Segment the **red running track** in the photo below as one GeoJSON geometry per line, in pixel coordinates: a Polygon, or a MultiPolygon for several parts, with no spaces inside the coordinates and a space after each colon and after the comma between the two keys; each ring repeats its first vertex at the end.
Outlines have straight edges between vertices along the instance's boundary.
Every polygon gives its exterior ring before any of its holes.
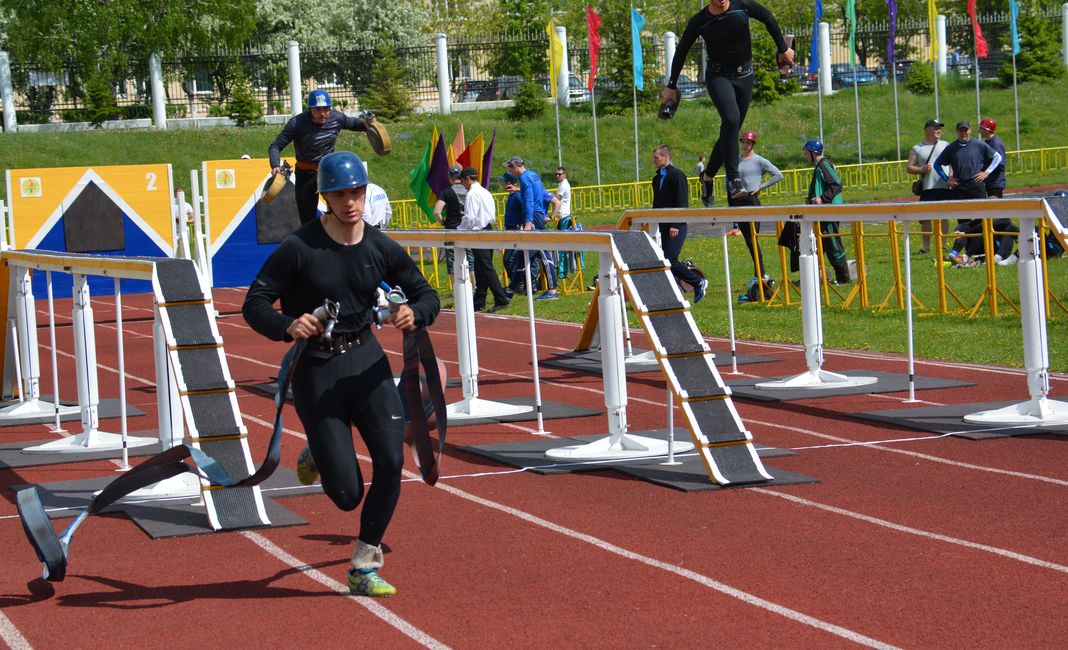
{"type": "MultiPolygon", "coordinates": [[[[17,519],[12,485],[115,475],[116,463],[100,460],[0,471],[0,544],[5,549],[0,584],[0,638],[11,647],[303,647],[353,645],[365,647],[635,647],[1062,647],[1068,635],[1068,447],[1063,438],[1025,437],[978,441],[932,435],[848,418],[849,413],[903,407],[904,393],[765,404],[736,399],[738,410],[760,444],[798,451],[795,456],[770,459],[770,465],[820,479],[816,484],[684,493],[607,472],[546,476],[516,470],[457,450],[460,445],[523,440],[532,435],[535,423],[452,427],[439,486],[427,488],[411,472],[385,543],[389,550],[383,575],[400,588],[388,601],[349,597],[343,582],[357,527],[357,514],[340,512],[319,492],[280,500],[310,525],[152,541],[124,515],[91,518],[76,535],[67,580],[54,585],[44,581],[17,519]]],[[[237,313],[243,293],[237,290],[216,291],[227,355],[257,460],[271,431],[272,401],[248,388],[272,376],[286,347],[252,334],[237,313]]],[[[528,326],[522,318],[479,315],[480,395],[489,399],[533,395],[528,326]]],[[[920,361],[918,374],[975,381],[976,387],[919,392],[928,405],[1026,398],[1024,375],[1017,370],[920,361]]],[[[128,400],[151,417],[130,419],[131,430],[155,426],[148,302],[126,295],[124,302],[128,400]]],[[[540,366],[542,399],[604,409],[600,377],[540,366]]],[[[630,429],[664,427],[664,385],[657,375],[643,374],[628,381],[630,429]]],[[[101,395],[117,395],[115,331],[107,306],[96,305],[101,395]]],[[[783,359],[739,368],[762,376],[787,375],[803,368],[803,351],[795,346],[742,343],[739,351],[783,359]]],[[[891,355],[827,351],[826,369],[866,368],[904,372],[904,359],[891,355]]],[[[569,350],[578,336],[577,325],[538,321],[538,357],[569,350]]],[[[446,311],[432,330],[438,353],[456,376],[454,317],[446,311]]],[[[603,433],[608,421],[604,415],[545,422],[555,436],[603,433]]],[[[70,330],[57,328],[62,396],[73,392],[70,330]]],[[[56,437],[45,425],[0,428],[0,444],[56,437]]],[[[282,462],[291,469],[304,440],[290,409],[282,462]]],[[[395,363],[400,358],[397,332],[379,334],[395,363]]],[[[1053,377],[1053,397],[1064,395],[1068,377],[1053,377]]],[[[40,330],[41,356],[48,363],[48,330],[40,330]]],[[[715,350],[725,351],[723,339],[708,339],[715,350]]],[[[47,368],[42,392],[51,393],[47,368]]]]}

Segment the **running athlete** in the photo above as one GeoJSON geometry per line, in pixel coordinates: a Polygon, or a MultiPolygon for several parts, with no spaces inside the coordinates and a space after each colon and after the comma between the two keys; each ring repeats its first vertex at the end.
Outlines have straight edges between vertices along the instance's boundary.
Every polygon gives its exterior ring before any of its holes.
{"type": "MultiPolygon", "coordinates": [[[[333,110],[330,95],[322,89],[312,91],[308,96],[308,109],[290,119],[268,149],[272,173],[276,174],[281,171],[281,151],[292,141],[294,145],[296,160],[295,184],[297,209],[302,225],[317,217],[318,197],[316,190],[316,174],[320,161],[335,149],[337,137],[342,129],[354,131],[367,131],[365,120],[348,116],[342,112],[333,110]]],[[[373,116],[369,121],[374,122],[373,116]]]]}
{"type": "Polygon", "coordinates": [[[283,242],[266,261],[247,292],[242,315],[254,330],[272,340],[308,339],[307,346],[293,373],[294,404],[307,436],[308,446],[298,459],[297,472],[302,483],[311,484],[319,474],[323,490],[341,511],[356,510],[363,496],[363,483],[350,428],[355,423],[371,457],[373,476],[361,514],[359,532],[347,578],[351,593],[377,597],[392,596],[397,590],[377,574],[383,565],[381,542],[399,499],[403,460],[404,412],[390,365],[371,328],[379,283],[402,287],[410,302],[399,307],[391,324],[402,332],[431,325],[440,310],[438,294],[429,286],[403,248],[362,220],[369,177],[360,158],[351,152],[334,152],[321,160],[316,183],[329,208],[322,218],[305,224],[283,242]],[[325,338],[323,324],[312,313],[328,299],[340,304],[333,335],[325,338]],[[273,307],[280,300],[280,312],[273,307]]]}
{"type": "Polygon", "coordinates": [[[784,71],[793,66],[794,50],[787,45],[777,21],[768,9],[754,0],[709,0],[708,6],[691,18],[677,46],[668,82],[661,95],[661,101],[678,101],[677,81],[685,63],[686,56],[699,35],[704,39],[707,54],[706,85],[709,94],[721,118],[719,136],[709,156],[703,179],[709,181],[718,173],[721,166],[726,168],[728,198],[742,198],[746,192],[739,178],[738,166],[739,152],[737,142],[753,93],[752,43],[748,19],[753,18],[763,23],[776,44],[780,71],[784,71]]]}
{"type": "MultiPolygon", "coordinates": [[[[753,150],[757,140],[757,133],[747,130],[740,138],[742,153],[738,166],[739,176],[746,191],[746,196],[737,198],[728,198],[728,204],[732,206],[761,206],[759,194],[762,190],[783,180],[783,174],[776,166],[753,150]]],[[[763,261],[755,235],[760,231],[760,223],[747,221],[736,224],[744,237],[754,264],[754,275],[768,283],[771,278],[765,273],[763,261]]]]}

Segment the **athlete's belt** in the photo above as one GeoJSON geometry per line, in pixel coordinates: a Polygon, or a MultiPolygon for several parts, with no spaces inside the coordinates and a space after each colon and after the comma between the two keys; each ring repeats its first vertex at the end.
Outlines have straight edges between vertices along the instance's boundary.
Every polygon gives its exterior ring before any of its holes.
{"type": "Polygon", "coordinates": [[[296,169],[304,171],[318,171],[318,163],[310,163],[297,160],[295,166],[296,169]]]}
{"type": "Polygon", "coordinates": [[[358,332],[334,333],[329,340],[321,338],[312,344],[315,351],[336,354],[343,354],[353,348],[363,345],[367,340],[369,330],[366,328],[358,332]]]}
{"type": "MultiPolygon", "coordinates": [[[[731,77],[743,77],[753,74],[753,69],[751,64],[739,66],[728,66],[717,63],[708,63],[707,71],[724,76],[731,77]]],[[[298,169],[300,163],[298,161],[298,169]]]]}

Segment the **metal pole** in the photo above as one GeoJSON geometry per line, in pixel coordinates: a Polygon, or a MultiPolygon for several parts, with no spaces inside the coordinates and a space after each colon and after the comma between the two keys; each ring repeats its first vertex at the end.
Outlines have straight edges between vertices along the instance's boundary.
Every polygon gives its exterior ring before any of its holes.
{"type": "Polygon", "coordinates": [[[0,51],[0,106],[2,106],[3,118],[3,127],[5,132],[12,133],[17,131],[17,125],[9,55],[7,51],[0,51]]]}
{"type": "Polygon", "coordinates": [[[938,14],[936,20],[937,55],[935,60],[934,81],[935,118],[940,120],[939,95],[939,78],[945,76],[947,71],[946,50],[947,45],[946,30],[946,19],[944,15],[938,14]]]}
{"type": "Polygon", "coordinates": [[[533,292],[530,264],[530,251],[525,249],[525,276],[528,310],[528,315],[532,354],[533,377],[535,392],[535,410],[537,418],[537,430],[534,435],[543,435],[549,433],[544,430],[543,422],[542,403],[541,399],[536,332],[534,317],[533,292]]]}
{"type": "Polygon", "coordinates": [[[592,108],[593,124],[593,130],[595,146],[595,160],[597,179],[598,191],[600,192],[602,184],[601,175],[601,168],[599,156],[599,142],[597,124],[595,89],[590,90],[590,99],[592,108]]]}
{"type": "Polygon", "coordinates": [[[893,80],[894,105],[895,113],[895,123],[897,150],[897,159],[902,160],[899,109],[898,86],[896,76],[896,64],[891,66],[891,72],[893,80]]]}
{"type": "Polygon", "coordinates": [[[447,43],[447,36],[443,33],[438,33],[434,35],[436,53],[437,75],[439,99],[439,110],[442,115],[449,115],[451,112],[451,96],[449,78],[447,43]]]}
{"type": "Polygon", "coordinates": [[[1018,89],[1017,80],[1017,68],[1015,52],[1014,49],[1012,54],[1013,70],[1013,88],[1014,100],[1015,122],[1016,147],[1017,151],[1017,163],[1021,164],[1021,151],[1023,147],[1020,138],[1020,129],[1018,89]]]}
{"type": "Polygon", "coordinates": [[[634,137],[635,159],[635,183],[640,183],[639,150],[638,121],[638,111],[636,94],[637,90],[635,85],[632,84],[632,95],[634,119],[634,137]]]}
{"type": "MultiPolygon", "coordinates": [[[[907,360],[909,388],[909,397],[905,402],[916,402],[915,391],[914,338],[912,299],[911,253],[909,231],[909,222],[905,220],[903,224],[904,234],[904,258],[906,281],[906,308],[907,330],[907,360]]],[[[890,226],[893,227],[893,221],[890,226]]]]}
{"type": "Polygon", "coordinates": [[[46,278],[49,325],[50,346],[53,392],[54,416],[54,432],[59,432],[63,431],[60,418],[60,406],[58,372],[55,330],[55,317],[53,289],[51,271],[46,271],[45,278],[46,278]]]}
{"type": "Polygon", "coordinates": [[[149,62],[150,82],[153,106],[153,120],[155,128],[159,130],[166,130],[167,126],[166,105],[165,101],[166,97],[163,82],[161,61],[158,53],[151,53],[149,62]]]}
{"type": "Polygon", "coordinates": [[[122,461],[118,471],[125,471],[129,470],[127,408],[124,357],[123,332],[122,303],[120,279],[115,277],[114,281],[118,361],[119,402],[120,408],[120,430],[122,449],[122,461]]]}
{"type": "Polygon", "coordinates": [[[664,34],[664,73],[665,78],[670,78],[671,71],[676,48],[676,33],[669,31],[664,34]]]}
{"type": "Polygon", "coordinates": [[[291,114],[295,116],[301,113],[303,105],[302,100],[302,82],[300,68],[300,51],[298,41],[292,40],[287,42],[288,52],[288,71],[290,91],[291,114]]]}
{"type": "Polygon", "coordinates": [[[731,285],[727,238],[725,227],[721,237],[724,262],[726,292],[729,327],[729,333],[732,364],[732,374],[738,374],[736,347],[735,328],[733,316],[733,297],[731,285]]]}
{"type": "Polygon", "coordinates": [[[820,49],[819,58],[819,74],[821,93],[829,97],[833,92],[831,80],[831,60],[830,37],[829,24],[822,21],[819,25],[819,45],[820,49]]]}
{"type": "MultiPolygon", "coordinates": [[[[556,38],[550,38],[550,50],[549,73],[551,87],[555,87],[555,99],[553,103],[555,118],[556,148],[557,154],[557,166],[563,166],[560,126],[560,113],[559,109],[561,100],[561,88],[558,77],[554,79],[552,74],[553,68],[553,63],[556,57],[556,38]]],[[[550,12],[550,22],[551,20],[551,10],[550,12]]]]}

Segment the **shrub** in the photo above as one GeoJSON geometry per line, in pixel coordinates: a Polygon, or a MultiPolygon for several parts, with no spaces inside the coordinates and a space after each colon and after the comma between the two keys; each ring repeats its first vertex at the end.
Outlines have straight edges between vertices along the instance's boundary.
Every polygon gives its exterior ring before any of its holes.
{"type": "Polygon", "coordinates": [[[60,117],[63,122],[86,122],[90,120],[89,114],[89,110],[85,108],[78,108],[74,109],[62,109],[60,112],[60,117]]]}
{"type": "Polygon", "coordinates": [[[910,66],[907,72],[905,82],[906,89],[910,92],[917,95],[932,95],[934,92],[934,73],[931,65],[923,63],[917,63],[910,66]]]}
{"type": "Polygon", "coordinates": [[[152,107],[145,104],[134,104],[136,105],[131,105],[120,107],[120,113],[123,119],[135,119],[152,118],[152,107]]]}
{"type": "Polygon", "coordinates": [[[116,102],[111,80],[105,73],[96,72],[85,85],[88,121],[95,127],[100,128],[104,122],[118,119],[122,115],[116,102]]]}
{"type": "Polygon", "coordinates": [[[251,86],[246,76],[239,70],[233,82],[231,100],[228,105],[228,114],[238,127],[245,127],[250,125],[263,123],[263,106],[252,94],[251,86]]]}
{"type": "Polygon", "coordinates": [[[509,118],[515,121],[521,121],[535,119],[544,113],[546,109],[546,91],[541,84],[531,81],[526,81],[520,85],[518,93],[515,97],[513,106],[508,109],[509,118]]]}

